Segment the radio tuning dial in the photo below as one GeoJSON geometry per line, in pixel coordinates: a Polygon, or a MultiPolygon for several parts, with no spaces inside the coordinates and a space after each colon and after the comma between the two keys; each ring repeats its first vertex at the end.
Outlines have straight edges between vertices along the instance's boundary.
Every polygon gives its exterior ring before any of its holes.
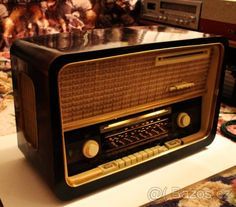
{"type": "Polygon", "coordinates": [[[191,121],[191,117],[186,113],[185,112],[181,112],[181,114],[180,112],[177,118],[177,125],[182,128],[184,128],[190,125],[191,121]]]}
{"type": "Polygon", "coordinates": [[[97,141],[93,140],[90,140],[86,141],[83,147],[83,155],[88,158],[92,158],[96,156],[98,154],[99,150],[99,145],[97,141]]]}

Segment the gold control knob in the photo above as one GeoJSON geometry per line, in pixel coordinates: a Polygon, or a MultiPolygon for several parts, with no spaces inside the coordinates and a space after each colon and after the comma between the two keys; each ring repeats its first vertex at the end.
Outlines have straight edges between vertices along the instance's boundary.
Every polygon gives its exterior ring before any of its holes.
{"type": "Polygon", "coordinates": [[[97,141],[93,140],[90,140],[86,141],[83,147],[83,155],[88,158],[92,158],[96,156],[98,154],[99,150],[99,145],[97,141]]]}
{"type": "Polygon", "coordinates": [[[191,121],[191,117],[186,113],[185,112],[181,112],[181,114],[180,112],[177,118],[177,125],[182,128],[184,128],[190,125],[191,121]]]}

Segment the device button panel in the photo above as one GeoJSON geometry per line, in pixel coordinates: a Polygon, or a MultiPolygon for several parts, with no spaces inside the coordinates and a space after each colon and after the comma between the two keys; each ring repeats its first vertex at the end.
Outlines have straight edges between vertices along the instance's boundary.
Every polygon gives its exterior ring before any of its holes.
{"type": "Polygon", "coordinates": [[[141,163],[142,162],[150,160],[164,153],[168,153],[168,151],[174,148],[178,147],[182,145],[182,141],[179,139],[176,139],[165,142],[165,144],[161,146],[159,145],[149,148],[143,150],[127,156],[102,164],[97,167],[79,174],[69,177],[68,180],[69,183],[73,183],[74,187],[90,181],[98,178],[99,177],[103,177],[110,174],[136,165],[141,163]]]}
{"type": "MultiPolygon", "coordinates": [[[[165,142],[165,143],[163,146],[157,145],[153,147],[145,149],[141,151],[135,153],[118,159],[114,161],[108,162],[109,163],[116,163],[116,166],[120,169],[134,165],[146,160],[150,159],[154,157],[159,154],[163,153],[169,150],[179,146],[183,143],[182,142],[180,139],[176,139],[169,141],[165,142]]],[[[107,166],[107,163],[99,166],[100,167],[104,168],[104,166],[107,166]]]]}

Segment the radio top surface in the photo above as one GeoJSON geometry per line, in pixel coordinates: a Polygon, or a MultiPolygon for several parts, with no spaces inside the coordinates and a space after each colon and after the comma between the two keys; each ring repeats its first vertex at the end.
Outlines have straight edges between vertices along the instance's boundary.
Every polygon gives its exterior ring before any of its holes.
{"type": "Polygon", "coordinates": [[[31,47],[33,42],[35,47],[41,47],[41,50],[48,50],[52,53],[81,53],[88,52],[111,49],[120,48],[130,47],[140,45],[177,41],[186,40],[192,40],[202,38],[207,38],[211,37],[211,35],[194,31],[160,25],[156,26],[139,26],[119,28],[97,29],[86,31],[81,31],[70,33],[62,33],[49,35],[39,36],[28,38],[21,40],[16,40],[13,47],[17,46],[19,42],[23,43],[27,47],[31,47]]]}

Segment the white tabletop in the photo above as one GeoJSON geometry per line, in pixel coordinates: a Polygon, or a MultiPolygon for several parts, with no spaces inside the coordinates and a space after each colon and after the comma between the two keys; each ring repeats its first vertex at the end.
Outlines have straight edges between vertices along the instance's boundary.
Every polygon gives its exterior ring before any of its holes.
{"type": "Polygon", "coordinates": [[[138,177],[102,190],[100,191],[69,202],[62,202],[57,199],[43,180],[24,158],[22,153],[17,148],[16,134],[5,136],[0,136],[0,197],[3,203],[4,207],[37,207],[48,206],[52,207],[56,206],[77,207],[101,207],[111,206],[116,207],[127,206],[131,207],[141,205],[150,201],[150,197],[156,198],[201,180],[228,168],[236,165],[236,144],[226,138],[217,135],[213,143],[206,148],[190,156],[162,167],[138,177]]]}

